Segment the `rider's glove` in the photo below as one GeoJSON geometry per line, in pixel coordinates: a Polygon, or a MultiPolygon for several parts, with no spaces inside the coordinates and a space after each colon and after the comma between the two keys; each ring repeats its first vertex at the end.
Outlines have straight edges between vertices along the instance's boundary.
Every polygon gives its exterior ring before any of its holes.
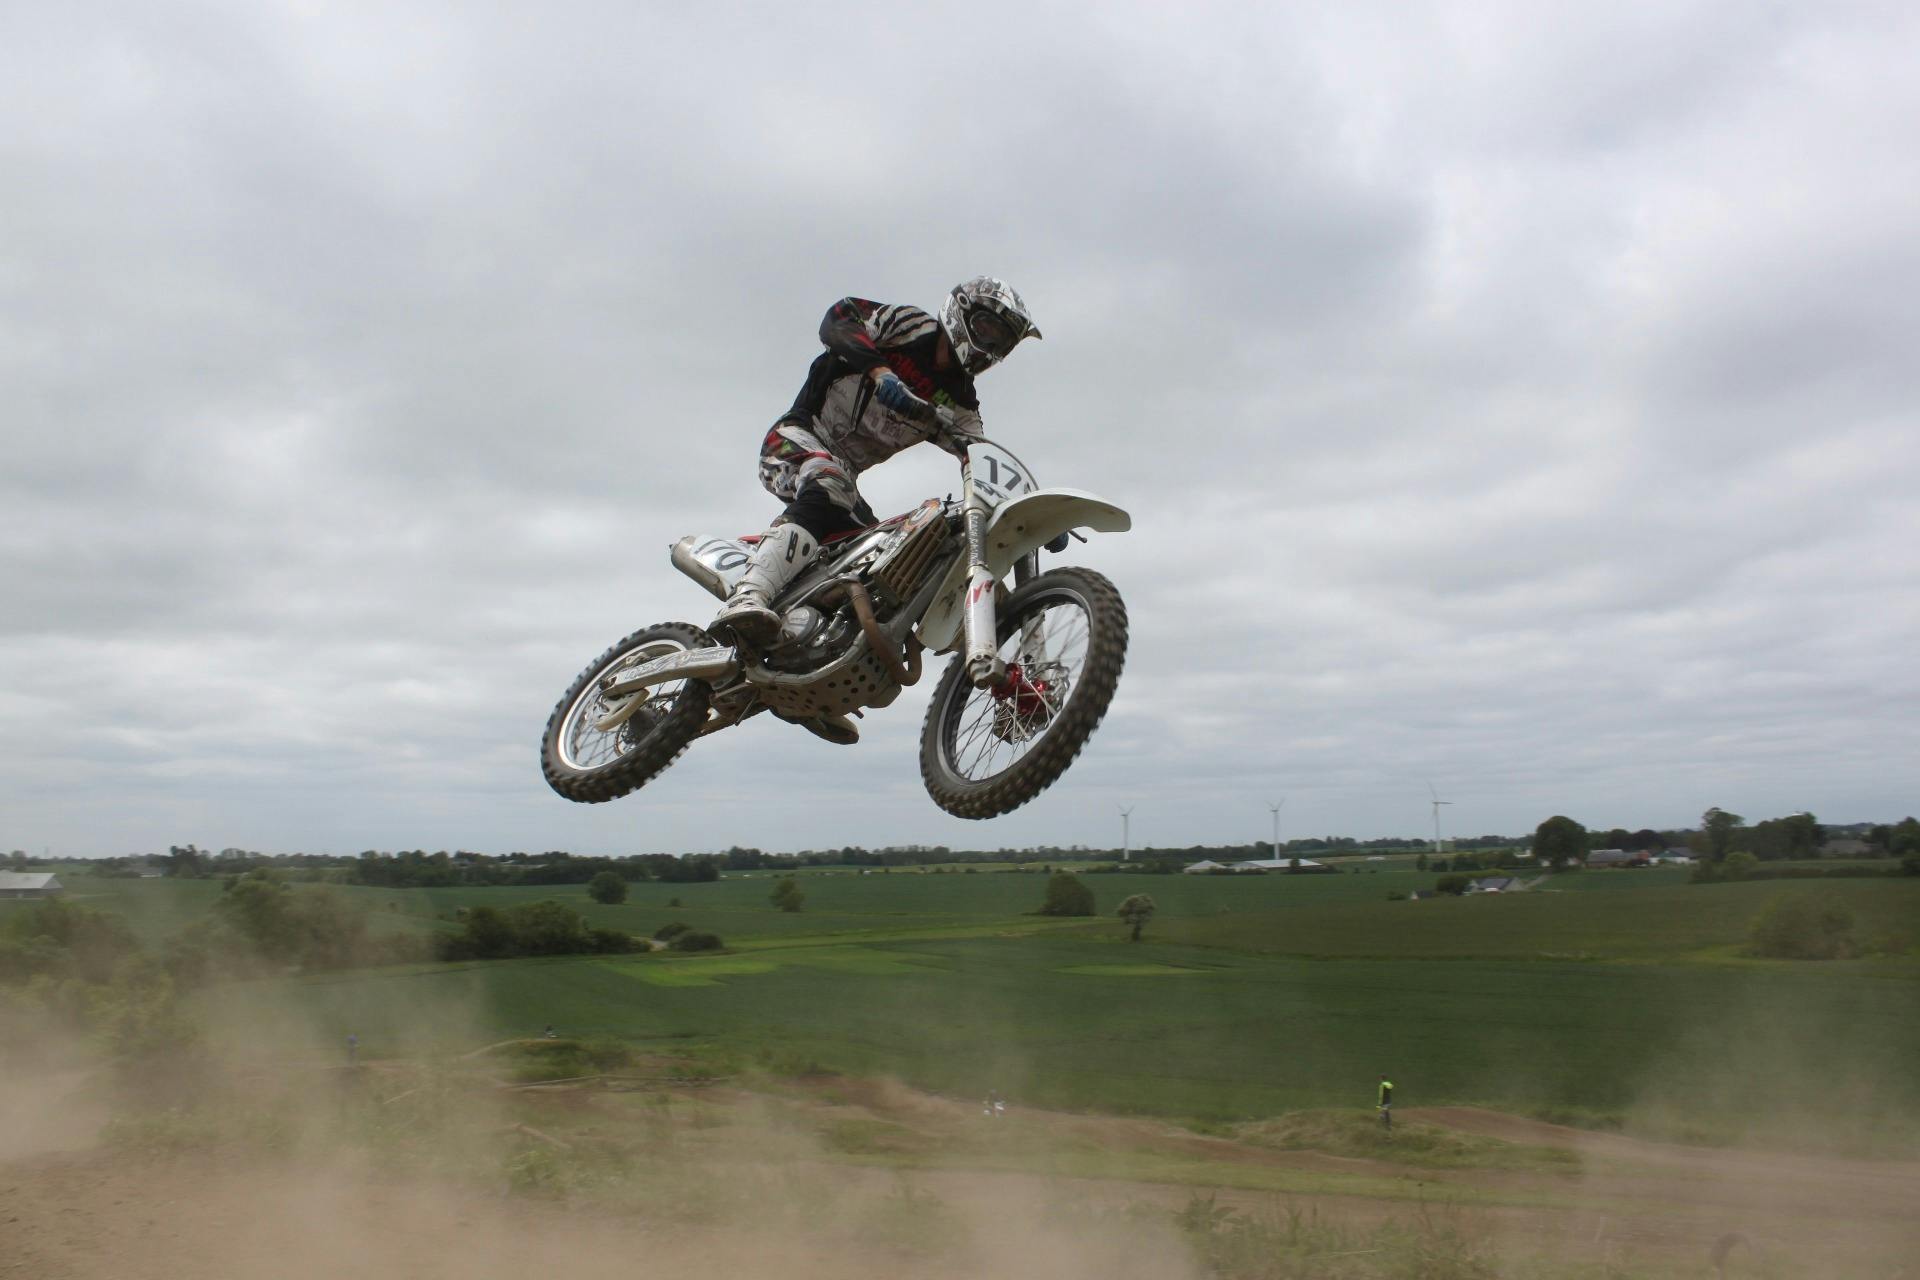
{"type": "Polygon", "coordinates": [[[891,373],[881,375],[875,386],[874,398],[887,408],[908,417],[923,419],[930,416],[932,407],[929,402],[914,394],[899,377],[891,373]]]}

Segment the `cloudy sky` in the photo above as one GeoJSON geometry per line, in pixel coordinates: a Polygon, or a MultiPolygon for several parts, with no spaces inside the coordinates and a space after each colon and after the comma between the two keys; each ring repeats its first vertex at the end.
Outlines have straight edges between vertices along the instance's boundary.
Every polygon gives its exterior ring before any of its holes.
{"type": "MultiPolygon", "coordinates": [[[[0,848],[112,854],[188,841],[275,851],[413,847],[634,852],[750,845],[1115,843],[1129,803],[1136,845],[1262,839],[1281,795],[1286,835],[1427,831],[1431,780],[1452,833],[1519,832],[1558,812],[1598,826],[1683,825],[1714,803],[1755,819],[1809,808],[1825,821],[1888,820],[1920,808],[1920,75],[1920,21],[1907,3],[1004,4],[282,3],[83,3],[9,7],[0,34],[0,848]],[[704,742],[638,796],[590,808],[553,797],[537,771],[538,734],[555,698],[592,654],[639,624],[709,617],[715,604],[666,561],[679,534],[755,530],[777,509],[753,478],[757,438],[799,386],[825,306],[844,294],[933,306],[957,279],[987,271],[1017,284],[1048,335],[981,381],[987,423],[1054,482],[1095,490],[1134,512],[1135,530],[1068,553],[1113,577],[1131,606],[1134,642],[1115,707],[1077,765],[1039,802],[990,824],[947,819],[921,792],[914,753],[929,680],[839,750],[765,717],[704,742]]],[[[864,481],[883,511],[953,488],[951,465],[932,449],[902,456],[864,481]]]]}

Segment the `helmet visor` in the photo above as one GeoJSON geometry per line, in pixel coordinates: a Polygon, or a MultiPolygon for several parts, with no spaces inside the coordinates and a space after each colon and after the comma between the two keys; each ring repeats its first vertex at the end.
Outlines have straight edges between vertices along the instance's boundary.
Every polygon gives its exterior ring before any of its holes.
{"type": "Polygon", "coordinates": [[[973,344],[984,353],[996,360],[1003,359],[1025,335],[1028,326],[990,307],[983,306],[972,309],[967,316],[967,329],[973,344]]]}

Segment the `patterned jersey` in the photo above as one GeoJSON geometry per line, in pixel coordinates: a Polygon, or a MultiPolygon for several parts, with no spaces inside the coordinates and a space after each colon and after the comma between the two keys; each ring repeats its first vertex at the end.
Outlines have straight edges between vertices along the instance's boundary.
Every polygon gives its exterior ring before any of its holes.
{"type": "Polygon", "coordinates": [[[831,306],[823,320],[819,336],[826,349],[812,364],[799,395],[783,420],[804,425],[857,474],[908,447],[932,438],[932,428],[874,402],[869,370],[884,364],[919,397],[955,410],[955,431],[974,437],[983,433],[972,377],[953,359],[945,370],[934,369],[942,332],[934,317],[917,308],[848,297],[831,306]]]}

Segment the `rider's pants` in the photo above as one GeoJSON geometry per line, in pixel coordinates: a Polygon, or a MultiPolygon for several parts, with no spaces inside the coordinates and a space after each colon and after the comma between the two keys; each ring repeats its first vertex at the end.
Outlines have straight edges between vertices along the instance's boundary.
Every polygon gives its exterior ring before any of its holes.
{"type": "Polygon", "coordinates": [[[854,469],[832,453],[823,442],[804,425],[792,420],[782,420],[772,427],[763,440],[758,469],[762,486],[788,504],[775,524],[794,523],[818,540],[877,523],[873,512],[858,492],[854,469]]]}

